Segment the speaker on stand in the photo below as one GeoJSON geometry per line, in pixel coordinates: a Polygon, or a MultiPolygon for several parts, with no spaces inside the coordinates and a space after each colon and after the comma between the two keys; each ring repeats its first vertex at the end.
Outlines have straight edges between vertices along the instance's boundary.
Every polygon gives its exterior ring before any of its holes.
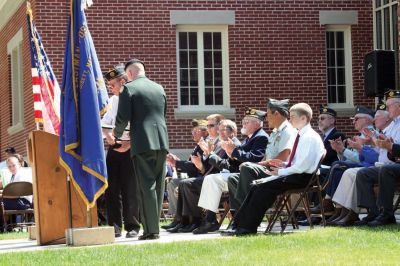
{"type": "Polygon", "coordinates": [[[367,54],[366,54],[364,62],[364,83],[365,95],[368,97],[383,97],[386,91],[391,89],[395,89],[396,83],[396,75],[395,52],[391,50],[375,50],[367,54]]]}

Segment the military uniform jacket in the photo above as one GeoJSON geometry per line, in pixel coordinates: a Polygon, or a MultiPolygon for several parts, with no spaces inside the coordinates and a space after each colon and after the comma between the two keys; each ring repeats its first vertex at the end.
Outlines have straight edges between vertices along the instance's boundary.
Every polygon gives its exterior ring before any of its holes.
{"type": "Polygon", "coordinates": [[[144,76],[139,76],[135,79],[125,84],[123,91],[119,97],[119,103],[115,131],[117,137],[121,136],[128,122],[130,121],[131,151],[132,156],[152,150],[169,150],[168,140],[168,136],[165,118],[167,104],[165,91],[162,86],[150,80],[144,76]]]}

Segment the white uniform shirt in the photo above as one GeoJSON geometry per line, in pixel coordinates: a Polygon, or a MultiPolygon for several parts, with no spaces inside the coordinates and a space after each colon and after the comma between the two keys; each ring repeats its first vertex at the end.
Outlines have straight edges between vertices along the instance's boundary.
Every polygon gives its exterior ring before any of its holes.
{"type": "Polygon", "coordinates": [[[297,130],[286,120],[278,128],[273,130],[269,137],[269,141],[267,145],[264,160],[276,158],[281,152],[287,149],[292,149],[294,143],[297,135],[297,130]]]}
{"type": "Polygon", "coordinates": [[[325,149],[321,136],[317,132],[313,130],[310,124],[308,124],[299,131],[300,138],[293,158],[290,167],[284,168],[278,170],[278,176],[285,176],[295,174],[308,173],[310,174],[314,172],[318,164],[325,149]]]}
{"type": "MultiPolygon", "coordinates": [[[[115,95],[113,95],[110,99],[110,107],[107,111],[105,115],[103,117],[101,121],[101,124],[103,128],[109,128],[110,130],[115,127],[115,123],[118,110],[119,97],[115,95]]],[[[130,140],[129,131],[130,130],[125,130],[123,134],[120,139],[123,140],[130,140]]],[[[129,124],[128,122],[127,129],[129,129],[129,124]]]]}
{"type": "MultiPolygon", "coordinates": [[[[387,137],[392,138],[394,143],[400,143],[400,117],[398,116],[383,130],[383,134],[387,137]]],[[[387,164],[395,163],[387,158],[387,150],[385,149],[379,149],[379,157],[378,161],[387,164]]]]}

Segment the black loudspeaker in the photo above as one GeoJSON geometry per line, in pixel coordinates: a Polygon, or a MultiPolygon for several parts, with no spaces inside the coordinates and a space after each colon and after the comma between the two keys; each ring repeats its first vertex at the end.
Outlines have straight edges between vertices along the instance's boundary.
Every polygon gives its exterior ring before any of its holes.
{"type": "Polygon", "coordinates": [[[395,55],[394,51],[380,50],[375,50],[365,55],[364,68],[364,81],[365,95],[371,97],[378,97],[383,96],[385,92],[391,89],[395,89],[395,73],[396,69],[395,64],[395,55]]]}

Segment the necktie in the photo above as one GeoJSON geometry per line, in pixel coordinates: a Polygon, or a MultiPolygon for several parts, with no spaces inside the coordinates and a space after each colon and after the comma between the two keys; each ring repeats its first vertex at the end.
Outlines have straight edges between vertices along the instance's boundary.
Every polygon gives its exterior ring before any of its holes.
{"type": "Polygon", "coordinates": [[[14,180],[15,176],[14,173],[11,177],[10,182],[11,184],[14,180]]]}
{"type": "Polygon", "coordinates": [[[292,149],[289,160],[287,167],[290,167],[293,159],[296,152],[299,140],[300,135],[298,133],[297,135],[292,149]]]}

